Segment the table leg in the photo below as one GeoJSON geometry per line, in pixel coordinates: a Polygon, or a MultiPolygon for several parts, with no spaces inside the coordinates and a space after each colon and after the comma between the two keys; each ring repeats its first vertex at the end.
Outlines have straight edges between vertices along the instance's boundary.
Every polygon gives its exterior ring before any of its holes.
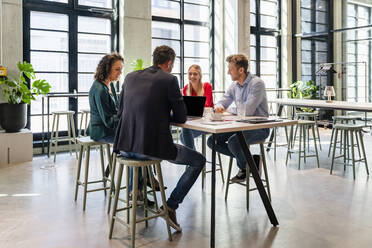
{"type": "Polygon", "coordinates": [[[212,174],[211,189],[212,193],[211,200],[211,230],[210,247],[213,248],[215,247],[215,191],[216,171],[216,149],[215,138],[215,134],[212,134],[212,174]]]}
{"type": "Polygon", "coordinates": [[[44,110],[44,96],[42,96],[42,154],[44,154],[44,143],[45,139],[44,135],[45,137],[44,123],[44,119],[45,115],[44,110]]]}
{"type": "MultiPolygon", "coordinates": [[[[271,133],[269,140],[269,142],[267,146],[267,152],[269,152],[272,144],[272,142],[274,138],[275,132],[274,128],[272,128],[271,133]]],[[[277,111],[277,116],[280,117],[281,113],[282,113],[283,105],[279,105],[278,112],[277,111]]]]}
{"type": "MultiPolygon", "coordinates": [[[[252,157],[249,149],[244,138],[243,134],[241,131],[237,132],[237,136],[247,162],[249,166],[256,185],[265,208],[271,223],[273,226],[277,226],[279,224],[272,207],[269,199],[258,172],[257,167],[256,167],[252,157]]],[[[212,192],[212,197],[214,196],[212,192]]],[[[212,203],[214,204],[213,200],[212,203]]]]}
{"type": "Polygon", "coordinates": [[[49,124],[50,120],[49,122],[50,106],[50,100],[48,95],[47,98],[47,134],[46,136],[48,141],[47,146],[47,153],[49,158],[50,140],[51,136],[49,135],[52,135],[48,132],[50,132],[49,128],[50,122],[49,124]]]}

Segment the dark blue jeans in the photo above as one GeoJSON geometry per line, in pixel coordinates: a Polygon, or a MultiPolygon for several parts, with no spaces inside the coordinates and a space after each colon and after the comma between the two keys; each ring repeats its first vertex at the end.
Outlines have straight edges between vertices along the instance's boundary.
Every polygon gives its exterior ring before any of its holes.
{"type": "Polygon", "coordinates": [[[186,129],[188,128],[182,128],[182,131],[180,137],[182,144],[194,150],[195,150],[194,138],[195,138],[203,134],[204,134],[204,132],[196,130],[186,129]]]}
{"type": "Polygon", "coordinates": [[[106,142],[112,144],[114,143],[115,136],[106,136],[98,140],[98,142],[106,142]]]}
{"type": "MultiPolygon", "coordinates": [[[[184,198],[187,194],[197,179],[205,165],[206,161],[205,157],[200,153],[189,148],[175,143],[177,150],[177,157],[173,160],[167,160],[171,163],[184,165],[188,165],[186,169],[180,178],[175,188],[168,199],[167,202],[168,207],[176,210],[182,202],[184,198]]],[[[156,159],[141,154],[129,152],[121,152],[122,155],[129,158],[148,159],[156,159]]]]}
{"type": "MultiPolygon", "coordinates": [[[[242,149],[237,136],[236,132],[231,132],[229,133],[223,133],[215,135],[216,139],[216,151],[225,155],[230,156],[236,158],[238,167],[243,170],[246,168],[246,160],[242,149]]],[[[243,135],[247,144],[248,145],[266,139],[269,135],[271,129],[259,129],[253,130],[243,131],[243,135]]],[[[212,148],[212,137],[209,137],[207,142],[209,147],[212,148]]]]}

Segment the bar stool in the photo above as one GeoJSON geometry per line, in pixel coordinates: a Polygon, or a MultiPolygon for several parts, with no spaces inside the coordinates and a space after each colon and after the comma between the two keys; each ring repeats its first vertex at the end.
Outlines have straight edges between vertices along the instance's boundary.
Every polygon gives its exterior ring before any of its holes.
{"type": "MultiPolygon", "coordinates": [[[[220,153],[217,152],[218,160],[219,158],[219,163],[216,163],[216,171],[220,171],[223,184],[224,183],[224,177],[222,163],[221,157],[220,153]]],[[[207,170],[205,165],[202,171],[202,189],[204,189],[206,174],[212,172],[212,170],[207,170]]],[[[202,152],[203,156],[206,156],[206,134],[202,134],[202,152]]],[[[209,161],[207,161],[207,163],[212,163],[209,161]]]]}
{"type": "MultiPolygon", "coordinates": [[[[156,211],[159,211],[159,208],[157,200],[155,185],[154,180],[155,182],[154,173],[153,175],[152,167],[153,166],[155,171],[156,171],[156,167],[154,163],[152,166],[147,166],[146,167],[147,172],[149,176],[150,181],[151,189],[146,191],[146,194],[151,194],[153,197],[156,211]]],[[[116,154],[115,152],[113,156],[114,158],[113,164],[112,166],[112,170],[110,170],[110,176],[112,180],[112,182],[110,186],[109,196],[108,209],[107,213],[109,214],[111,209],[111,202],[113,198],[114,200],[115,194],[115,186],[114,181],[116,170],[116,154]]],[[[126,200],[122,200],[124,199],[119,198],[119,201],[126,202],[128,201],[126,200]]],[[[120,190],[126,189],[127,187],[125,186],[120,188],[120,190]]],[[[147,181],[145,186],[145,183],[144,185],[144,189],[147,189],[147,181]]],[[[125,174],[128,178],[129,181],[129,173],[125,174]]],[[[128,219],[129,217],[129,209],[128,211],[128,219]]],[[[129,223],[129,218],[128,221],[129,223]]]]}
{"type": "Polygon", "coordinates": [[[112,166],[110,152],[110,143],[92,141],[88,135],[87,137],[83,137],[77,138],[77,141],[80,146],[80,150],[79,154],[78,163],[76,183],[75,194],[75,203],[77,200],[79,186],[84,186],[83,197],[83,210],[85,212],[86,204],[87,193],[103,190],[106,196],[106,189],[111,188],[106,186],[107,182],[111,180],[105,177],[104,168],[104,163],[103,146],[106,146],[107,159],[109,163],[109,167],[111,171],[112,166]],[[93,146],[100,146],[100,157],[101,163],[102,179],[94,181],[88,181],[90,151],[93,146]],[[84,150],[86,150],[85,165],[84,182],[80,181],[80,177],[82,161],[84,150]],[[102,182],[104,187],[88,190],[87,188],[88,184],[101,183],[102,182]]]}
{"type": "Polygon", "coordinates": [[[74,120],[73,115],[76,113],[73,111],[54,111],[56,112],[52,112],[53,120],[51,135],[50,140],[48,157],[50,157],[51,153],[52,146],[54,146],[54,162],[56,162],[56,154],[58,147],[58,142],[64,141],[68,141],[69,143],[69,147],[70,155],[72,154],[71,149],[71,142],[73,142],[75,146],[76,157],[78,157],[77,153],[76,144],[76,137],[74,120]],[[63,137],[59,137],[58,131],[59,125],[59,120],[60,116],[66,116],[67,118],[68,135],[63,137]]]}
{"type": "MultiPolygon", "coordinates": [[[[353,116],[334,116],[332,117],[333,121],[333,126],[337,124],[351,124],[356,125],[356,121],[357,121],[359,117],[353,116]]],[[[340,143],[339,147],[341,152],[342,143],[343,131],[341,131],[341,138],[339,142],[338,140],[336,144],[333,143],[333,140],[335,131],[334,127],[332,130],[329,148],[328,152],[328,156],[329,158],[332,146],[337,146],[337,143],[340,143]]],[[[356,140],[358,148],[359,158],[361,155],[359,147],[359,140],[357,136],[356,135],[356,140]]]]}
{"type": "MultiPolygon", "coordinates": [[[[321,151],[322,147],[321,149],[321,143],[320,138],[318,125],[317,121],[318,117],[318,112],[316,111],[314,112],[297,112],[296,114],[298,119],[306,120],[310,120],[315,122],[314,127],[315,125],[315,132],[316,136],[315,136],[318,141],[319,147],[321,151]]],[[[309,134],[309,130],[307,130],[307,147],[309,147],[309,134]]],[[[296,127],[295,136],[296,136],[297,129],[296,127]]]]}
{"type": "Polygon", "coordinates": [[[128,159],[121,157],[116,157],[116,154],[114,152],[114,165],[116,161],[119,163],[119,167],[118,176],[116,182],[115,194],[109,234],[109,239],[111,239],[115,222],[116,221],[124,225],[129,224],[129,209],[132,209],[132,216],[130,224],[131,242],[132,247],[135,247],[135,240],[136,224],[141,222],[145,222],[147,228],[148,224],[148,220],[154,218],[161,217],[165,218],[169,241],[173,240],[172,239],[169,223],[168,210],[166,202],[163,181],[162,173],[160,164],[162,160],[144,160],[128,159]],[[158,175],[159,181],[160,192],[164,209],[161,213],[159,213],[147,207],[147,198],[146,189],[144,192],[144,198],[145,202],[144,207],[145,213],[145,217],[137,220],[136,212],[137,208],[138,184],[138,170],[142,168],[143,175],[144,185],[146,185],[147,175],[146,168],[152,165],[155,164],[158,175]],[[120,191],[124,167],[125,167],[126,171],[126,187],[129,188],[129,168],[132,167],[133,169],[133,186],[132,205],[129,204],[129,195],[127,191],[126,207],[118,208],[119,195],[120,191]],[[121,219],[117,216],[117,212],[127,210],[127,222],[121,219]],[[152,212],[154,214],[148,217],[148,211],[152,212]]]}
{"type": "Polygon", "coordinates": [[[78,135],[79,137],[83,136],[87,136],[87,130],[89,122],[88,121],[90,114],[90,110],[86,109],[82,109],[84,110],[81,110],[81,117],[80,122],[78,135]],[[84,130],[83,127],[83,121],[84,123],[84,130]]]}
{"type": "MultiPolygon", "coordinates": [[[[233,157],[230,157],[229,166],[228,171],[226,188],[225,193],[225,201],[227,201],[228,193],[230,184],[237,184],[242,185],[246,187],[246,207],[248,212],[249,210],[249,192],[252,191],[257,190],[257,188],[254,188],[250,189],[249,180],[250,182],[250,168],[247,163],[246,166],[246,181],[245,183],[239,182],[232,182],[230,181],[231,171],[232,167],[233,157]]],[[[264,185],[267,189],[269,199],[271,202],[271,197],[269,179],[267,169],[265,154],[264,147],[265,140],[252,144],[249,145],[249,146],[257,144],[259,144],[260,148],[260,155],[262,160],[264,173],[264,177],[266,177],[261,181],[265,182],[264,185]]],[[[258,169],[258,167],[260,165],[256,165],[258,169]]]]}
{"type": "Polygon", "coordinates": [[[348,155],[347,156],[347,151],[349,147],[348,143],[352,142],[350,147],[351,149],[352,158],[351,158],[353,170],[353,178],[355,181],[355,162],[364,162],[366,167],[367,175],[369,175],[368,167],[363,138],[362,132],[364,125],[337,124],[333,127],[335,132],[334,144],[338,143],[337,142],[337,138],[339,131],[344,132],[343,153],[339,156],[335,156],[335,152],[337,148],[335,145],[333,147],[333,151],[332,162],[330,172],[332,174],[334,164],[334,160],[338,158],[343,158],[344,172],[346,169],[346,165],[350,165],[347,163],[350,159],[348,155]],[[359,142],[362,148],[363,157],[361,157],[357,160],[355,159],[354,144],[354,135],[355,137],[359,136],[359,140],[358,147],[359,149],[359,142]]]}
{"type": "MultiPolygon", "coordinates": [[[[299,143],[298,148],[298,169],[300,169],[301,158],[304,158],[304,162],[306,163],[306,158],[309,157],[316,157],[317,161],[317,165],[319,169],[319,160],[316,141],[315,130],[314,125],[315,127],[315,121],[303,120],[298,120],[298,125],[297,123],[296,129],[300,130],[299,134],[298,143],[299,143]],[[307,147],[306,136],[308,132],[309,127],[311,127],[313,136],[314,147],[315,149],[315,154],[307,154],[306,151],[307,147]],[[300,148],[303,147],[303,150],[300,148]]],[[[294,140],[292,144],[288,143],[288,148],[286,158],[286,164],[287,166],[289,154],[293,153],[297,152],[297,151],[290,149],[294,147],[295,139],[296,138],[292,139],[294,140]]]]}
{"type": "MultiPolygon", "coordinates": [[[[277,147],[279,147],[286,146],[287,148],[289,142],[289,138],[288,133],[287,126],[282,127],[284,128],[285,133],[286,143],[282,143],[278,144],[277,139],[279,127],[275,127],[271,128],[273,129],[272,131],[274,134],[274,138],[272,144],[273,142],[273,148],[272,148],[274,151],[274,161],[276,161],[277,147]]],[[[271,143],[269,142],[271,141],[267,142],[265,143],[271,143]]]]}

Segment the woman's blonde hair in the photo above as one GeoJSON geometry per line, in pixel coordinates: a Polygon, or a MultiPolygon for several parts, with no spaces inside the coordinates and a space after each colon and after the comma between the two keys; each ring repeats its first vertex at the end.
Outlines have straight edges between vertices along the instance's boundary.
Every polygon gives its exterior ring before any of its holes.
{"type": "Polygon", "coordinates": [[[197,96],[203,96],[204,94],[204,88],[202,82],[202,71],[200,66],[195,64],[194,64],[189,67],[188,72],[193,68],[194,69],[198,71],[200,77],[199,84],[199,89],[193,89],[192,85],[190,82],[187,91],[187,95],[190,96],[192,95],[192,90],[194,90],[196,92],[197,96]]]}

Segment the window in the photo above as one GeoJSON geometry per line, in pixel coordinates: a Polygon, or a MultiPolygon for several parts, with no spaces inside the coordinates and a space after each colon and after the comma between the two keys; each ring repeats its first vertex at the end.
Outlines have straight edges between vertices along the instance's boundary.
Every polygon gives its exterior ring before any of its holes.
{"type": "MultiPolygon", "coordinates": [[[[280,15],[281,1],[275,0],[250,0],[250,21],[251,25],[250,48],[250,72],[260,77],[265,83],[267,89],[273,89],[281,87],[280,72],[280,52],[281,54],[280,45],[281,47],[280,38],[280,15]]],[[[274,96],[276,92],[272,91],[268,91],[268,97],[274,96]]]]}
{"type": "Polygon", "coordinates": [[[209,0],[186,0],[182,1],[170,0],[152,0],[152,48],[162,45],[167,45],[173,48],[176,53],[176,58],[172,73],[178,77],[181,88],[188,83],[187,69],[193,64],[197,64],[201,66],[203,76],[202,78],[203,82],[209,82],[209,69],[210,65],[209,56],[210,52],[209,47],[210,34],[209,21],[209,0]]]}
{"type": "MultiPolygon", "coordinates": [[[[39,78],[47,80],[51,85],[51,93],[63,93],[88,92],[93,80],[94,73],[99,60],[106,54],[117,49],[113,46],[114,32],[116,23],[113,13],[114,0],[109,0],[24,0],[24,60],[32,62],[36,74],[39,78]]],[[[76,112],[89,106],[88,97],[80,97],[76,99],[65,97],[50,98],[50,113],[59,110],[72,110],[76,112]]],[[[29,114],[30,116],[28,125],[35,135],[34,140],[40,140],[42,128],[42,103],[40,99],[31,103],[29,114]]],[[[67,121],[60,121],[59,130],[67,130],[67,121]]],[[[77,123],[77,115],[75,115],[75,123],[77,123]]],[[[46,126],[47,120],[45,116],[44,121],[46,126]]],[[[47,107],[45,103],[45,114],[47,107]]]]}
{"type": "Polygon", "coordinates": [[[342,68],[343,80],[343,99],[348,101],[363,102],[371,102],[371,63],[370,63],[372,54],[371,53],[372,46],[371,41],[371,28],[357,28],[371,24],[371,19],[372,5],[358,4],[355,2],[349,2],[346,6],[346,20],[343,25],[347,28],[354,28],[345,32],[344,39],[344,52],[343,54],[345,63],[342,68]]]}
{"type": "Polygon", "coordinates": [[[301,43],[301,80],[306,81],[312,80],[316,82],[317,85],[326,85],[327,80],[332,80],[332,77],[318,75],[317,71],[323,63],[331,62],[331,55],[328,51],[332,41],[328,33],[330,28],[329,25],[330,21],[329,20],[329,0],[323,0],[311,1],[309,0],[301,0],[301,30],[302,34],[301,43]]]}

